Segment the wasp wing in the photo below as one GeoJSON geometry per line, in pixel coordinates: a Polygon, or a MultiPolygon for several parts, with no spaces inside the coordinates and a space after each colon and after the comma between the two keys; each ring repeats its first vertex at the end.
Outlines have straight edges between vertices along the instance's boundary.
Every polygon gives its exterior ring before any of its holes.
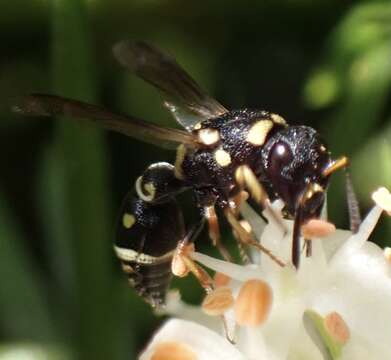
{"type": "Polygon", "coordinates": [[[69,116],[97,123],[110,130],[116,131],[131,137],[165,148],[175,148],[178,144],[183,143],[192,146],[194,145],[194,139],[192,135],[185,131],[181,130],[161,127],[141,120],[131,116],[115,114],[101,107],[72,99],[57,96],[42,94],[33,94],[22,98],[20,102],[12,108],[14,112],[32,116],[69,116]]]}
{"type": "Polygon", "coordinates": [[[113,46],[113,51],[114,55],[119,62],[147,82],[159,89],[164,99],[164,104],[170,111],[176,120],[185,128],[189,131],[201,120],[208,119],[219,116],[228,111],[227,109],[206,93],[182,67],[178,64],[174,58],[151,45],[143,42],[122,41],[113,46]]]}

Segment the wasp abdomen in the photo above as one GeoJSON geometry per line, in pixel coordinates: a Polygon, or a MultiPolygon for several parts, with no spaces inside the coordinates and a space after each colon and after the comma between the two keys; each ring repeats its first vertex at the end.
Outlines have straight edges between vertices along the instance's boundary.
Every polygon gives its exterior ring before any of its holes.
{"type": "Polygon", "coordinates": [[[164,306],[166,294],[172,278],[171,265],[172,257],[167,257],[161,263],[144,264],[140,264],[135,261],[121,261],[122,268],[128,277],[129,285],[134,288],[137,294],[153,307],[159,307],[164,306]]]}
{"type": "MultiPolygon", "coordinates": [[[[116,242],[114,247],[116,254],[121,261],[123,270],[127,274],[130,284],[143,299],[153,306],[158,307],[164,304],[165,296],[171,280],[171,261],[178,242],[185,237],[185,229],[181,211],[175,199],[167,196],[164,200],[159,196],[157,202],[149,202],[139,196],[137,191],[131,193],[125,198],[118,221],[116,242]]],[[[167,184],[167,168],[154,167],[153,171],[164,171],[160,177],[152,176],[151,179],[163,179],[167,184]]],[[[151,181],[151,188],[159,189],[160,183],[151,181]]],[[[140,182],[144,182],[142,175],[140,182]]],[[[171,171],[175,171],[172,166],[171,171]]]]}

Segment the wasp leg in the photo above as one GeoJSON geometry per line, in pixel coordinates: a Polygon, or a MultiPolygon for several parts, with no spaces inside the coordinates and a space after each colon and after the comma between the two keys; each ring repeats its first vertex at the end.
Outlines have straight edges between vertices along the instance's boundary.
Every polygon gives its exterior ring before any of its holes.
{"type": "Polygon", "coordinates": [[[208,223],[208,233],[213,245],[215,246],[221,255],[224,260],[231,262],[233,261],[232,257],[221,241],[221,237],[219,223],[215,208],[216,196],[210,189],[201,189],[195,190],[195,194],[196,198],[202,218],[206,219],[208,223]]]}
{"type": "Polygon", "coordinates": [[[207,293],[211,292],[213,288],[213,281],[209,274],[193,261],[189,255],[194,249],[193,241],[197,238],[203,227],[204,223],[204,217],[202,220],[195,225],[191,229],[188,233],[182,240],[178,242],[175,252],[172,265],[173,273],[178,276],[182,277],[187,275],[189,271],[192,273],[207,293]]]}
{"type": "MultiPolygon", "coordinates": [[[[203,227],[204,221],[203,219],[196,225],[192,229],[184,239],[178,243],[175,257],[179,257],[185,265],[189,271],[193,274],[207,294],[210,294],[214,289],[214,281],[206,271],[200,266],[189,256],[189,252],[194,251],[193,241],[197,238],[203,227]]],[[[227,322],[225,315],[221,315],[221,319],[223,323],[224,330],[226,338],[230,343],[234,344],[234,340],[230,335],[227,322]]]]}
{"type": "MultiPolygon", "coordinates": [[[[186,254],[181,254],[182,258],[189,270],[196,278],[207,294],[210,294],[214,289],[214,282],[207,272],[186,254]]],[[[224,330],[226,339],[233,344],[234,342],[233,338],[230,335],[227,322],[225,315],[221,315],[221,319],[223,323],[224,330]]]]}
{"type": "Polygon", "coordinates": [[[228,251],[221,242],[221,238],[219,224],[217,215],[215,209],[214,204],[209,206],[204,207],[204,215],[208,222],[209,236],[212,241],[212,243],[218,250],[223,258],[227,261],[231,262],[233,261],[232,257],[228,251]]]}
{"type": "Polygon", "coordinates": [[[261,244],[241,225],[239,221],[236,217],[231,209],[227,207],[224,211],[226,217],[233,230],[237,233],[239,240],[244,244],[252,246],[256,248],[264,253],[268,256],[275,262],[282,267],[286,266],[285,262],[276,256],[268,249],[261,244]]]}
{"type": "Polygon", "coordinates": [[[237,168],[235,173],[235,177],[237,182],[240,187],[248,189],[253,199],[263,207],[267,211],[268,211],[275,221],[281,228],[286,234],[287,230],[283,222],[281,216],[271,207],[269,198],[266,191],[250,167],[246,165],[242,165],[237,168]]]}
{"type": "MultiPolygon", "coordinates": [[[[234,230],[233,233],[233,234],[238,246],[240,256],[243,264],[248,264],[252,263],[251,257],[250,256],[247,251],[247,247],[240,239],[238,235],[234,230]]],[[[236,217],[238,215],[234,212],[233,212],[236,217]]],[[[251,233],[251,228],[250,231],[251,233]]]]}
{"type": "Polygon", "coordinates": [[[350,173],[347,169],[346,172],[346,187],[347,201],[349,216],[350,224],[350,228],[353,234],[357,232],[362,221],[359,206],[358,200],[356,194],[354,190],[353,184],[351,178],[350,173]]]}
{"type": "Polygon", "coordinates": [[[230,207],[233,211],[236,216],[238,216],[240,212],[240,207],[242,203],[248,200],[249,196],[248,192],[243,190],[241,190],[236,194],[231,197],[229,203],[230,207]]]}
{"type": "MultiPolygon", "coordinates": [[[[248,192],[241,190],[234,195],[230,197],[229,204],[230,207],[234,215],[238,218],[238,217],[240,213],[240,207],[243,202],[247,200],[249,196],[248,192]]],[[[237,245],[239,250],[239,254],[243,264],[249,264],[252,262],[250,256],[247,251],[245,244],[242,243],[235,232],[233,232],[233,234],[237,242],[237,245]]],[[[251,232],[251,228],[250,227],[249,232],[251,232]]]]}

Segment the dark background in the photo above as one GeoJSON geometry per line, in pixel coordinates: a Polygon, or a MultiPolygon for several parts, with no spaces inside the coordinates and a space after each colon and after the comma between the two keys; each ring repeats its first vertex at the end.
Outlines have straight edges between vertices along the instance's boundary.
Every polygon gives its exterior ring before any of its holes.
{"type": "MultiPolygon", "coordinates": [[[[176,126],[170,116],[162,107],[157,93],[117,65],[111,54],[112,43],[124,38],[148,40],[174,55],[202,86],[229,108],[256,107],[279,113],[291,123],[311,125],[320,131],[335,156],[346,154],[353,160],[353,180],[364,211],[371,205],[370,194],[379,185],[391,186],[391,126],[390,122],[391,48],[391,3],[387,1],[301,0],[247,1],[91,0],[14,0],[0,4],[0,104],[0,162],[0,359],[7,352],[14,351],[12,359],[21,359],[16,351],[25,349],[37,359],[49,358],[116,359],[134,359],[160,321],[127,285],[112,251],[115,218],[122,198],[147,164],[161,160],[172,161],[174,154],[119,135],[69,121],[21,118],[9,113],[8,106],[14,96],[34,92],[48,92],[101,104],[113,110],[128,112],[166,126],[176,126]]],[[[331,220],[342,226],[347,227],[343,175],[335,175],[329,194],[331,220]]],[[[196,302],[201,293],[197,284],[190,278],[175,282],[182,288],[185,299],[196,302]]],[[[377,242],[390,245],[391,221],[384,219],[374,235],[377,242]]],[[[197,246],[204,248],[207,239],[200,239],[197,246]]]]}

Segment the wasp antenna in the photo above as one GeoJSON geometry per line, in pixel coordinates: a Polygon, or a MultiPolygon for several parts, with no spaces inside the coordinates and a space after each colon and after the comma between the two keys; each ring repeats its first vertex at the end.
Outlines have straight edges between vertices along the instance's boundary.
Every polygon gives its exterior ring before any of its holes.
{"type": "Polygon", "coordinates": [[[342,157],[330,163],[330,165],[324,170],[322,174],[326,177],[330,175],[336,171],[342,168],[346,168],[349,164],[349,160],[346,156],[342,156],[342,157]]]}

